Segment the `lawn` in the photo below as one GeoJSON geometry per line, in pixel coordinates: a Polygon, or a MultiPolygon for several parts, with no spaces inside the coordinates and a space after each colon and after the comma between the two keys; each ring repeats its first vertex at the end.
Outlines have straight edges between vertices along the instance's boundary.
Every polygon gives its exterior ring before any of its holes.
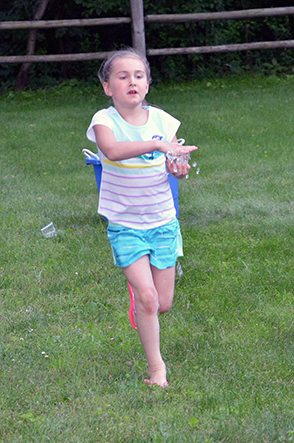
{"type": "Polygon", "coordinates": [[[150,103],[158,105],[182,121],[178,135],[200,148],[191,158],[200,168],[200,175],[192,167],[188,178],[179,182],[179,206],[185,256],[179,260],[184,275],[176,280],[175,300],[172,310],[160,318],[162,350],[168,369],[169,388],[144,386],[143,381],[148,374],[146,362],[138,336],[128,323],[129,298],[126,283],[120,270],[115,268],[106,234],[106,223],[97,213],[98,194],[92,166],[85,166],[82,148],[94,149],[94,145],[87,141],[85,132],[95,111],[109,105],[100,88],[70,82],[53,89],[6,94],[0,98],[1,131],[0,136],[0,210],[1,214],[0,235],[0,441],[7,443],[120,443],[220,443],[265,443],[294,441],[294,113],[294,76],[282,78],[248,77],[175,84],[153,85],[148,96],[150,103]],[[51,221],[55,222],[57,237],[49,239],[42,237],[41,228],[51,221]]]}

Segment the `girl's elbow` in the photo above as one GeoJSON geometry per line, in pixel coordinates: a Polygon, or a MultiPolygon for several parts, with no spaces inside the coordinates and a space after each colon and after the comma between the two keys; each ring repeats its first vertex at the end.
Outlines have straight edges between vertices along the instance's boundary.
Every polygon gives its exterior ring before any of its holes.
{"type": "Polygon", "coordinates": [[[109,148],[101,150],[106,157],[111,161],[116,161],[118,160],[118,156],[116,150],[109,147],[109,148]]]}
{"type": "Polygon", "coordinates": [[[111,161],[116,161],[120,160],[120,159],[117,154],[117,153],[111,150],[109,150],[106,154],[107,158],[111,161]]]}

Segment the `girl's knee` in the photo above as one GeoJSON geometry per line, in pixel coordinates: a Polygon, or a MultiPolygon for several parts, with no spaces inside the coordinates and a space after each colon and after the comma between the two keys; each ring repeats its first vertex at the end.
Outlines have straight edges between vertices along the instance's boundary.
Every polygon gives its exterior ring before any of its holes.
{"type": "Polygon", "coordinates": [[[136,296],[135,294],[136,304],[136,309],[138,310],[142,309],[146,314],[153,314],[158,312],[159,306],[158,299],[158,295],[155,289],[153,288],[145,288],[141,293],[136,296]]]}
{"type": "Polygon", "coordinates": [[[160,303],[159,306],[159,313],[164,313],[168,312],[171,308],[172,304],[172,299],[170,300],[165,300],[165,301],[160,303]]]}
{"type": "Polygon", "coordinates": [[[174,295],[174,294],[173,290],[168,290],[163,293],[164,294],[159,294],[159,313],[165,313],[169,311],[171,309],[173,301],[174,295]]]}

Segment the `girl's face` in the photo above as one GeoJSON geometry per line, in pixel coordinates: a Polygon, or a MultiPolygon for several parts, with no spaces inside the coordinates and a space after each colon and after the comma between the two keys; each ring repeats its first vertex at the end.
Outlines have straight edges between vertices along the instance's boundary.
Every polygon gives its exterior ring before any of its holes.
{"type": "Polygon", "coordinates": [[[106,95],[112,97],[115,107],[124,107],[131,108],[140,105],[140,107],[149,89],[149,84],[146,73],[145,67],[142,61],[136,57],[128,56],[126,57],[118,58],[113,61],[112,69],[108,81],[103,83],[103,87],[106,95]]]}

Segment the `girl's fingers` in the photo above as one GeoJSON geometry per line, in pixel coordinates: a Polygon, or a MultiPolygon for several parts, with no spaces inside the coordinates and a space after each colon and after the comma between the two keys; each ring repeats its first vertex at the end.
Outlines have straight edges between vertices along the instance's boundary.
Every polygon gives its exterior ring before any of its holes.
{"type": "Polygon", "coordinates": [[[184,164],[169,162],[167,159],[167,169],[170,174],[179,179],[185,178],[190,168],[190,165],[188,164],[184,164]]]}
{"type": "Polygon", "coordinates": [[[190,152],[194,151],[198,149],[199,148],[193,145],[191,146],[186,146],[178,145],[180,151],[184,153],[186,152],[190,152]]]}

